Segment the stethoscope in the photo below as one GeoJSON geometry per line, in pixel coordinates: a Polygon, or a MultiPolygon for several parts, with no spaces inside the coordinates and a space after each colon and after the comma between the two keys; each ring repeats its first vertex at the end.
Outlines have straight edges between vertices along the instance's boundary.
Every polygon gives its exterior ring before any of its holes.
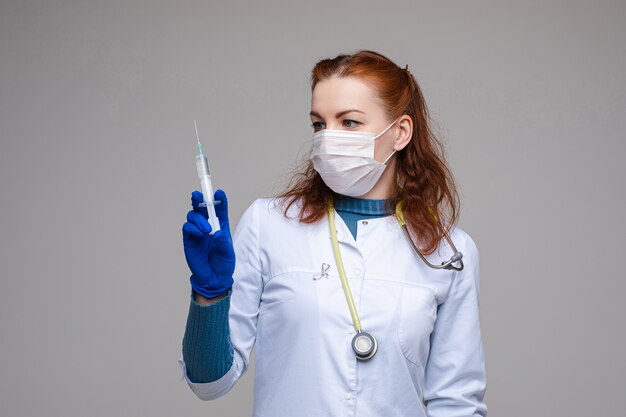
{"type": "MultiPolygon", "coordinates": [[[[328,210],[329,224],[334,255],[341,281],[356,333],[352,340],[351,344],[358,360],[368,360],[374,356],[378,349],[378,344],[376,338],[370,334],[363,331],[348,282],[339,248],[335,223],[334,208],[331,200],[328,210]]],[[[402,209],[403,202],[401,200],[396,206],[395,214],[409,241],[413,249],[428,266],[435,269],[449,269],[460,271],[463,269],[462,253],[458,251],[447,233],[444,233],[446,239],[454,252],[451,258],[446,262],[442,261],[441,265],[435,265],[431,263],[422,255],[413,242],[408,231],[402,209]],[[452,264],[457,262],[461,263],[459,267],[452,264]]]]}

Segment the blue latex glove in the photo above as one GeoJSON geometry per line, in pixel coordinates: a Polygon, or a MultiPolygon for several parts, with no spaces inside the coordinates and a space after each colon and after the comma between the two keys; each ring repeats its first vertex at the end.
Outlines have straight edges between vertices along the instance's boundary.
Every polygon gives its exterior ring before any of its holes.
{"type": "Polygon", "coordinates": [[[228,204],[224,190],[218,189],[214,195],[215,201],[221,201],[215,207],[216,213],[220,223],[220,230],[211,235],[211,227],[207,220],[208,214],[206,207],[198,207],[203,201],[203,194],[198,191],[193,191],[191,199],[193,209],[187,213],[187,221],[182,227],[184,251],[187,263],[192,273],[190,280],[193,290],[204,297],[213,298],[226,293],[233,285],[233,275],[235,267],[235,257],[228,217],[228,204]]]}

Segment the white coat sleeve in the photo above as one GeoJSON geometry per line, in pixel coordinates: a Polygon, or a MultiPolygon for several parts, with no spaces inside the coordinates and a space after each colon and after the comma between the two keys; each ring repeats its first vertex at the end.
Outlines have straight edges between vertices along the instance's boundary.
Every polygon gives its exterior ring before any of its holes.
{"type": "Polygon", "coordinates": [[[445,301],[439,305],[435,326],[431,336],[431,348],[425,370],[424,400],[427,407],[427,417],[474,417],[487,415],[487,407],[483,400],[486,389],[486,374],[482,340],[479,319],[479,287],[480,273],[478,249],[470,236],[466,234],[466,242],[463,252],[464,269],[454,275],[445,301]]]}
{"type": "Polygon", "coordinates": [[[233,348],[233,363],[227,373],[217,380],[205,383],[195,383],[188,379],[184,360],[182,353],[179,362],[183,375],[193,392],[202,400],[210,400],[218,398],[228,393],[240,377],[247,372],[251,352],[256,340],[256,329],[260,300],[263,288],[262,268],[258,253],[258,243],[260,200],[256,200],[242,215],[233,236],[233,243],[236,256],[236,261],[229,313],[229,328],[231,341],[233,348]]]}

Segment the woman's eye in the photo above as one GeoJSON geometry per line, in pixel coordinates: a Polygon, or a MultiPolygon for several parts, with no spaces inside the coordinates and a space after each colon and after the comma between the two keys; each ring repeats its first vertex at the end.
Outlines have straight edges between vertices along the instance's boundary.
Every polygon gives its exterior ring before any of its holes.
{"type": "Polygon", "coordinates": [[[344,126],[349,127],[347,128],[352,128],[356,127],[361,123],[353,120],[345,120],[344,122],[344,126]]]}
{"type": "Polygon", "coordinates": [[[311,126],[314,130],[316,132],[324,129],[324,124],[321,122],[313,122],[311,125],[311,126]]]}

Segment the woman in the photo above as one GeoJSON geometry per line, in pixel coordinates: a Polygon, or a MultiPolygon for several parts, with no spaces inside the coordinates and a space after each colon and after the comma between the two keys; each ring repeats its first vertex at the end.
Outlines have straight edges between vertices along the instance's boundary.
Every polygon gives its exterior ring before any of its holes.
{"type": "Polygon", "coordinates": [[[485,368],[479,321],[479,255],[471,236],[455,225],[458,212],[457,193],[439,143],[429,129],[427,108],[416,81],[407,68],[400,68],[384,56],[368,50],[356,53],[319,61],[313,69],[311,112],[313,138],[310,159],[285,192],[275,198],[257,199],[244,213],[231,241],[225,192],[218,190],[215,195],[222,230],[211,234],[200,192],[192,193],[192,208],[182,229],[186,258],[191,270],[192,297],[180,361],[183,374],[193,391],[204,401],[225,395],[248,369],[250,352],[256,343],[254,416],[485,416],[485,368]],[[410,233],[400,226],[404,219],[410,233]],[[445,261],[448,268],[434,268],[445,261]]]}

